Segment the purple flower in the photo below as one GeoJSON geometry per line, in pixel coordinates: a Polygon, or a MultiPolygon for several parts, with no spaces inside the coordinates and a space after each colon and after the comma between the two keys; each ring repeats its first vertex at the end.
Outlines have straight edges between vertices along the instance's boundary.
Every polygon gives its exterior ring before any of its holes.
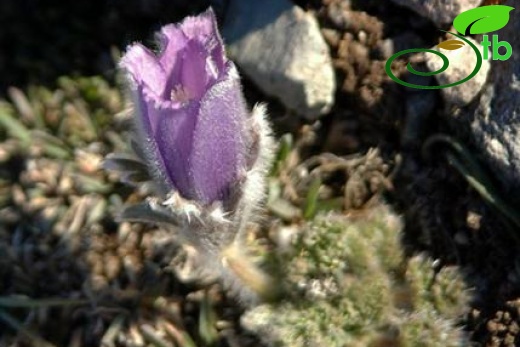
{"type": "Polygon", "coordinates": [[[166,25],[157,35],[160,48],[157,55],[140,44],[130,45],[120,64],[128,73],[133,93],[141,145],[153,177],[169,192],[176,191],[184,198],[207,204],[229,197],[231,189],[239,182],[249,160],[246,154],[251,144],[247,123],[249,116],[243,96],[238,74],[233,63],[226,59],[222,40],[218,32],[214,12],[210,9],[199,16],[186,18],[180,25],[166,25]]]}

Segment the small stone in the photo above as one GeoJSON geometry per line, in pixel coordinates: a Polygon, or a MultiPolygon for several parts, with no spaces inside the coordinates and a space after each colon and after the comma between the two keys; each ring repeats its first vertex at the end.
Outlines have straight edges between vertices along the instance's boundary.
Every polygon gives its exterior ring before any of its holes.
{"type": "Polygon", "coordinates": [[[479,214],[475,212],[471,211],[468,211],[466,219],[466,223],[467,227],[474,231],[478,231],[480,229],[481,225],[482,216],[479,214]]]}
{"type": "MultiPolygon", "coordinates": [[[[469,45],[465,44],[462,48],[451,50],[439,49],[437,46],[431,49],[439,51],[445,55],[449,61],[449,67],[444,72],[434,75],[439,85],[447,85],[462,80],[472,73],[477,63],[477,58],[475,53],[469,45]]],[[[490,66],[489,61],[483,60],[481,68],[475,76],[469,80],[461,84],[451,87],[441,89],[441,93],[446,103],[451,106],[463,107],[471,102],[481,90],[486,81],[490,66]]],[[[436,71],[442,68],[443,62],[439,56],[429,53],[425,53],[425,57],[426,65],[431,72],[436,71]]],[[[467,39],[477,46],[480,52],[483,51],[482,46],[474,40],[468,37],[467,39]]]]}
{"type": "Polygon", "coordinates": [[[443,26],[446,24],[451,23],[456,16],[461,13],[479,6],[482,1],[480,0],[393,0],[393,2],[399,5],[407,7],[422,16],[427,18],[439,26],[443,26]]]}
{"type": "Polygon", "coordinates": [[[223,27],[223,33],[230,57],[236,62],[246,75],[252,79],[266,94],[279,98],[284,105],[309,119],[315,119],[329,111],[334,101],[335,77],[329,50],[321,33],[315,18],[287,0],[246,1],[240,0],[231,0],[228,5],[223,27]]]}

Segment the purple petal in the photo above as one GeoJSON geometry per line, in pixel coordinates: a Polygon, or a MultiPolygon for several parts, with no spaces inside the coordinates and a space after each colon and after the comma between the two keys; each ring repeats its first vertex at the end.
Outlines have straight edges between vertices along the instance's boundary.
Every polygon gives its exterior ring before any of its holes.
{"type": "Polygon", "coordinates": [[[201,44],[193,40],[188,43],[188,44],[183,52],[183,58],[180,82],[181,83],[190,99],[200,100],[206,91],[207,86],[209,82],[214,83],[211,77],[207,74],[206,65],[207,54],[201,44]]]}
{"type": "Polygon", "coordinates": [[[154,103],[144,96],[142,85],[138,85],[137,88],[133,89],[134,95],[134,103],[136,106],[136,113],[135,124],[136,124],[139,137],[139,144],[142,149],[142,153],[147,163],[151,175],[160,186],[165,194],[175,188],[173,182],[167,172],[165,164],[161,155],[154,137],[154,133],[152,129],[158,127],[158,113],[154,111],[153,107],[154,103]]]}
{"type": "Polygon", "coordinates": [[[193,183],[198,199],[206,203],[219,199],[225,199],[232,185],[236,181],[245,164],[244,142],[245,122],[247,118],[245,102],[243,98],[241,88],[234,66],[230,61],[227,78],[215,84],[204,97],[201,103],[193,140],[193,148],[191,154],[191,172],[193,179],[193,183]]]}
{"type": "Polygon", "coordinates": [[[143,97],[142,90],[137,90],[136,94],[139,111],[138,124],[145,144],[148,163],[153,169],[152,175],[164,183],[163,187],[167,190],[177,189],[184,197],[193,197],[193,191],[189,179],[189,153],[191,152],[193,132],[195,128],[196,119],[196,106],[179,109],[164,107],[143,97]]]}
{"type": "Polygon", "coordinates": [[[218,30],[216,17],[212,9],[210,7],[208,10],[198,16],[188,17],[182,22],[180,26],[187,37],[199,41],[204,46],[206,51],[208,52],[211,59],[211,63],[215,65],[216,70],[222,73],[225,71],[226,65],[226,61],[223,42],[218,30]]]}
{"type": "Polygon", "coordinates": [[[170,99],[172,89],[179,83],[182,69],[183,53],[182,53],[189,40],[177,25],[170,24],[162,28],[160,32],[156,35],[159,42],[161,52],[159,55],[159,62],[163,69],[164,73],[162,79],[165,80],[165,88],[161,95],[166,99],[170,99]]]}
{"type": "Polygon", "coordinates": [[[192,150],[192,139],[197,120],[196,114],[197,110],[195,107],[188,107],[180,110],[161,110],[161,116],[157,130],[154,137],[168,175],[176,189],[184,196],[188,198],[194,198],[194,193],[190,180],[190,160],[189,156],[192,150]]]}
{"type": "Polygon", "coordinates": [[[179,87],[183,88],[189,98],[199,100],[206,88],[213,84],[225,70],[225,61],[223,45],[218,32],[216,20],[214,12],[210,9],[201,15],[193,17],[188,17],[179,25],[166,25],[157,36],[161,49],[159,60],[167,78],[165,89],[162,95],[165,99],[170,98],[173,89],[174,93],[179,87]]]}
{"type": "Polygon", "coordinates": [[[124,69],[128,71],[135,83],[139,85],[144,84],[149,91],[153,93],[155,97],[161,96],[164,92],[166,82],[164,78],[164,71],[157,59],[157,57],[149,50],[140,44],[131,45],[124,56],[123,56],[120,64],[124,69]]]}

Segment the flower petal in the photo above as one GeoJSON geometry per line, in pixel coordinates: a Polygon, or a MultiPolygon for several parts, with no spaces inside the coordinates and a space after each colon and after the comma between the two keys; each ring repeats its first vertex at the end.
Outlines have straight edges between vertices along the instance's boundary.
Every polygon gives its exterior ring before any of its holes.
{"type": "Polygon", "coordinates": [[[133,89],[135,109],[136,114],[135,121],[138,138],[138,142],[142,149],[142,153],[147,163],[150,174],[155,180],[162,190],[165,196],[170,191],[175,188],[173,182],[169,176],[163,159],[161,155],[154,137],[153,128],[158,127],[158,114],[154,110],[149,98],[145,97],[143,90],[143,86],[139,85],[137,88],[133,89]]]}
{"type": "Polygon", "coordinates": [[[165,89],[163,90],[162,97],[170,100],[171,92],[180,79],[182,67],[182,52],[189,40],[181,30],[178,25],[171,24],[162,28],[160,32],[156,36],[158,40],[161,51],[158,58],[159,62],[163,69],[164,73],[163,79],[165,80],[165,89]]]}
{"type": "Polygon", "coordinates": [[[200,99],[206,88],[214,83],[225,70],[225,60],[222,40],[218,32],[216,20],[214,12],[210,9],[197,17],[188,17],[179,25],[166,25],[157,36],[160,43],[161,51],[159,58],[160,63],[168,77],[163,96],[165,99],[170,98],[172,92],[179,88],[186,89],[185,91],[191,99],[200,99]]]}
{"type": "Polygon", "coordinates": [[[200,100],[204,94],[209,83],[215,83],[207,73],[206,66],[207,53],[204,51],[204,47],[198,42],[194,40],[191,40],[182,53],[182,64],[181,77],[179,80],[190,99],[200,100]]]}
{"type": "Polygon", "coordinates": [[[154,138],[168,174],[173,184],[182,196],[189,198],[195,197],[193,188],[190,182],[190,154],[192,150],[193,133],[196,125],[197,119],[196,114],[197,110],[193,107],[189,107],[178,110],[162,110],[157,131],[154,135],[154,138]]]}
{"type": "Polygon", "coordinates": [[[239,175],[245,164],[245,123],[248,117],[237,73],[233,64],[228,62],[228,73],[225,79],[215,84],[202,99],[197,122],[193,139],[193,146],[190,159],[191,167],[192,183],[198,199],[206,203],[219,199],[225,199],[229,193],[230,185],[237,180],[239,175]]]}
{"type": "Polygon", "coordinates": [[[178,109],[159,104],[147,99],[140,88],[135,91],[135,104],[139,107],[138,111],[137,124],[141,141],[151,174],[161,186],[165,194],[175,189],[182,195],[188,198],[194,197],[193,189],[190,185],[189,156],[192,146],[192,138],[196,121],[197,105],[178,109]]]}
{"type": "Polygon", "coordinates": [[[215,14],[211,7],[203,13],[194,17],[188,17],[181,23],[181,27],[186,36],[191,39],[194,39],[201,42],[210,56],[212,62],[215,66],[217,71],[224,72],[226,67],[226,61],[223,42],[219,33],[215,14]]]}
{"type": "Polygon", "coordinates": [[[152,52],[142,45],[137,43],[130,46],[125,54],[122,58],[120,64],[131,76],[134,82],[139,85],[144,84],[146,88],[156,96],[160,96],[164,93],[165,84],[164,71],[156,57],[152,52]]]}

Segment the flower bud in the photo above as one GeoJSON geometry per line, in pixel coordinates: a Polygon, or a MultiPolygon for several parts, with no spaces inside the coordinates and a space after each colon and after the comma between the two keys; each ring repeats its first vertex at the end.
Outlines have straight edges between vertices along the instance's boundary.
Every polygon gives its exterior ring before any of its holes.
{"type": "Polygon", "coordinates": [[[121,60],[121,66],[128,74],[134,98],[140,144],[145,147],[144,152],[154,178],[166,192],[177,191],[183,198],[193,200],[206,205],[218,200],[225,200],[230,196],[232,187],[237,184],[246,168],[248,150],[252,145],[252,138],[247,128],[249,113],[246,108],[236,67],[225,57],[223,43],[217,29],[214,13],[211,9],[196,17],[188,17],[178,25],[171,24],[163,27],[158,34],[159,50],[157,54],[138,43],[131,45],[121,60]]]}

